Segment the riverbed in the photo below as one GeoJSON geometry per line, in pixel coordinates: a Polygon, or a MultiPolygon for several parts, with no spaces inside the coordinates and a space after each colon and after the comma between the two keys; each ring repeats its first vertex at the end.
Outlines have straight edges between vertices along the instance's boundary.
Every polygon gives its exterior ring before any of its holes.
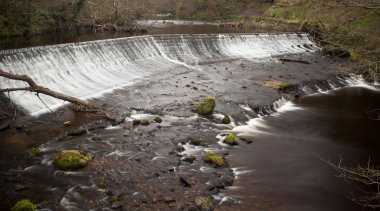
{"type": "Polygon", "coordinates": [[[1,66],[6,69],[13,67],[26,73],[33,67],[32,76],[46,87],[54,82],[69,80],[52,88],[74,94],[80,89],[80,97],[91,99],[104,110],[125,120],[115,124],[82,112],[76,112],[51,99],[46,99],[46,103],[56,110],[50,113],[38,100],[29,95],[28,101],[22,101],[23,94],[12,97],[25,112],[34,115],[19,117],[9,130],[1,131],[1,209],[9,209],[17,200],[28,198],[46,210],[84,210],[95,209],[143,210],[160,209],[164,210],[195,209],[194,198],[201,196],[213,196],[217,210],[334,210],[338,209],[357,210],[362,208],[351,201],[351,193],[360,194],[355,186],[340,179],[334,169],[321,160],[330,158],[335,163],[341,157],[347,165],[367,163],[369,156],[374,164],[379,164],[379,123],[367,113],[380,106],[379,89],[358,75],[339,74],[342,67],[350,68],[351,64],[344,60],[326,57],[320,53],[318,47],[308,35],[287,33],[277,34],[257,34],[237,32],[233,35],[224,31],[215,31],[214,26],[194,24],[188,28],[193,35],[176,27],[175,32],[168,35],[147,35],[73,44],[72,38],[65,41],[70,44],[3,51],[1,66]],[[68,172],[56,170],[51,162],[56,153],[64,149],[76,149],[88,151],[96,157],[85,169],[68,172]],[[192,109],[204,96],[215,96],[217,105],[213,115],[206,117],[196,115],[192,109]],[[217,169],[203,162],[203,156],[208,152],[222,153],[230,164],[228,168],[217,169]],[[221,145],[220,138],[231,131],[252,143],[241,142],[238,146],[221,145]],[[85,127],[88,132],[80,136],[70,136],[66,134],[80,126],[85,127]],[[33,146],[41,149],[40,156],[31,156],[28,151],[33,146]],[[150,126],[134,125],[133,120],[151,120],[150,126]],[[231,115],[232,124],[220,124],[224,114],[231,115]],[[201,146],[191,145],[191,138],[201,138],[201,146]],[[197,158],[192,162],[183,162],[187,154],[197,158]],[[287,85],[283,90],[272,85],[280,82],[287,85]],[[163,123],[153,122],[155,116],[161,116],[163,123]],[[185,152],[178,152],[178,144],[183,145],[185,152]],[[70,120],[73,125],[66,127],[62,124],[70,120]],[[283,58],[302,62],[282,62],[283,58]],[[46,70],[45,75],[38,72],[46,70]]]}

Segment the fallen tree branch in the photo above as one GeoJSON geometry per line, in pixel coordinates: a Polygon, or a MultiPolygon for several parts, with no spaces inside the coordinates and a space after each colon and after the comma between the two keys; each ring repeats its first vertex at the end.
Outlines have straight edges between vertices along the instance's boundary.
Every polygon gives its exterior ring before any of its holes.
{"type": "Polygon", "coordinates": [[[38,85],[35,83],[33,79],[26,75],[21,75],[9,73],[5,71],[0,69],[0,76],[10,79],[15,80],[23,81],[27,83],[28,83],[29,87],[19,88],[14,88],[0,89],[0,92],[27,91],[32,92],[39,94],[39,93],[43,94],[59,99],[79,105],[82,105],[86,107],[91,107],[93,106],[89,103],[85,101],[78,98],[66,95],[49,89],[38,85]]]}

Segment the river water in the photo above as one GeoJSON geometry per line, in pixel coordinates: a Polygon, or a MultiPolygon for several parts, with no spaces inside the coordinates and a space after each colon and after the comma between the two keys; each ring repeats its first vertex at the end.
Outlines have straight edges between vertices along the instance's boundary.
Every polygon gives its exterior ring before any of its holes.
{"type": "MultiPolygon", "coordinates": [[[[29,43],[13,41],[5,45],[9,48],[70,42],[70,44],[0,51],[0,67],[7,70],[30,75],[42,85],[87,99],[94,98],[118,110],[129,110],[134,105],[127,120],[153,117],[158,114],[162,115],[164,124],[126,130],[124,125],[101,130],[90,131],[83,137],[55,137],[66,130],[60,123],[68,119],[73,120],[73,129],[88,121],[85,114],[74,114],[64,110],[64,115],[37,117],[48,110],[35,96],[17,92],[11,97],[27,113],[36,115],[30,125],[43,128],[32,134],[10,130],[0,133],[1,162],[1,208],[6,209],[21,198],[31,198],[43,208],[55,210],[87,210],[94,207],[94,200],[100,208],[110,209],[106,192],[97,187],[96,174],[107,175],[105,171],[97,171],[95,164],[83,171],[71,172],[56,171],[52,165],[52,158],[60,149],[83,149],[95,155],[97,164],[113,156],[118,160],[105,166],[117,165],[110,177],[117,177],[116,183],[109,186],[124,189],[118,182],[126,177],[126,183],[143,178],[142,182],[152,186],[158,191],[180,197],[189,192],[166,191],[167,186],[158,186],[173,179],[173,175],[166,176],[160,173],[161,181],[152,180],[150,169],[169,168],[179,165],[178,170],[196,175],[204,173],[199,180],[204,186],[214,170],[203,165],[202,157],[206,151],[221,151],[228,154],[227,159],[235,174],[235,180],[232,186],[214,195],[224,210],[358,210],[362,208],[350,200],[353,194],[360,194],[356,186],[336,177],[337,172],[318,157],[338,162],[341,157],[345,165],[366,164],[369,158],[375,164],[380,164],[380,143],[380,122],[367,112],[380,108],[380,92],[377,87],[355,83],[340,83],[327,89],[312,92],[286,103],[274,113],[255,118],[263,114],[255,111],[254,103],[241,107],[254,98],[268,98],[272,102],[280,97],[277,91],[262,88],[260,80],[275,78],[295,83],[314,79],[325,73],[312,68],[323,69],[322,64],[317,63],[321,56],[313,52],[318,50],[311,38],[304,34],[249,34],[200,23],[195,23],[189,26],[165,23],[165,27],[155,27],[156,33],[169,35],[148,35],[126,38],[110,37],[110,35],[84,36],[71,35],[51,39],[46,37],[29,43]],[[189,99],[202,97],[204,93],[217,95],[218,105],[215,117],[229,111],[234,122],[229,125],[222,125],[213,118],[208,119],[191,114],[174,116],[169,111],[184,109],[190,110],[189,99]],[[186,151],[193,150],[197,160],[192,165],[180,165],[169,156],[173,143],[199,132],[206,137],[209,147],[197,147],[186,145],[186,151]],[[228,130],[254,141],[250,144],[241,143],[238,147],[220,146],[216,137],[228,130]],[[276,57],[294,54],[315,62],[307,66],[300,64],[281,65],[276,57]],[[40,147],[43,155],[31,158],[26,150],[31,147],[40,147]],[[141,103],[132,104],[140,98],[152,104],[153,109],[146,109],[141,103]],[[93,133],[100,133],[103,137],[102,141],[91,140],[93,133]],[[72,42],[93,40],[100,38],[119,38],[108,40],[79,43],[72,42]],[[194,83],[202,91],[177,88],[190,86],[194,83]],[[124,90],[122,86],[130,86],[132,91],[124,90]],[[173,94],[175,87],[180,90],[173,94]],[[240,33],[231,35],[225,32],[240,33]],[[125,171],[123,164],[129,166],[125,171]],[[253,66],[249,70],[244,66],[253,66]],[[53,132],[46,133],[47,128],[53,132]]],[[[138,194],[146,190],[138,186],[129,186],[124,201],[133,201],[138,194]]],[[[58,108],[63,103],[54,99],[43,98],[49,106],[58,108]]],[[[151,203],[140,209],[175,209],[151,203]]],[[[0,87],[21,85],[10,81],[3,81],[0,87]]],[[[124,210],[137,205],[125,205],[124,210]]]]}
{"type": "Polygon", "coordinates": [[[358,188],[341,178],[337,178],[338,172],[318,158],[329,159],[334,163],[338,163],[341,157],[343,160],[342,165],[353,166],[358,164],[365,165],[370,158],[373,165],[379,164],[380,160],[379,150],[380,128],[380,122],[374,119],[367,112],[380,107],[380,90],[375,90],[359,87],[348,87],[341,89],[299,98],[285,105],[277,114],[252,121],[249,126],[236,127],[233,131],[239,131],[254,137],[254,143],[231,153],[231,158],[234,166],[240,167],[239,171],[248,172],[239,176],[237,181],[231,189],[226,191],[226,195],[235,195],[241,202],[242,209],[268,210],[361,210],[360,206],[356,206],[350,201],[350,197],[359,196],[358,188]]]}

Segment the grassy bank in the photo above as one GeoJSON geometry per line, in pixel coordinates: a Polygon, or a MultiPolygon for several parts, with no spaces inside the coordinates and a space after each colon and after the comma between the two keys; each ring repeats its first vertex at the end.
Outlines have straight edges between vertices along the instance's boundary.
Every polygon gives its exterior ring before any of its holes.
{"type": "Polygon", "coordinates": [[[380,71],[380,16],[379,9],[376,9],[376,5],[371,5],[370,1],[357,5],[346,4],[347,1],[339,1],[339,4],[332,1],[300,0],[280,0],[266,12],[266,16],[289,21],[289,20],[297,22],[301,25],[301,30],[309,32],[321,41],[321,45],[328,51],[339,56],[347,56],[351,60],[362,64],[364,68],[369,68],[379,75],[380,71]]]}

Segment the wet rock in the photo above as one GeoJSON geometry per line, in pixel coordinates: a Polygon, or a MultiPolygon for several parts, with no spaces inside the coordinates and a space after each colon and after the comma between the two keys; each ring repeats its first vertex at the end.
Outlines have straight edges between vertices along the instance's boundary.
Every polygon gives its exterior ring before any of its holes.
{"type": "Polygon", "coordinates": [[[32,211],[36,210],[36,206],[30,201],[26,199],[18,201],[12,208],[11,211],[32,211]]]}
{"type": "Polygon", "coordinates": [[[167,203],[172,203],[176,201],[175,199],[169,196],[165,196],[163,199],[164,202],[167,203]]]}
{"type": "Polygon", "coordinates": [[[211,153],[207,153],[204,157],[204,162],[209,163],[213,165],[218,168],[228,167],[228,163],[224,160],[226,159],[220,155],[216,154],[209,152],[211,153]]]}
{"type": "Polygon", "coordinates": [[[134,119],[133,122],[133,126],[136,126],[140,124],[142,122],[140,120],[134,119]]]}
{"type": "Polygon", "coordinates": [[[185,151],[185,149],[181,143],[179,143],[176,147],[176,151],[181,152],[185,151]]]}
{"type": "Polygon", "coordinates": [[[101,178],[97,184],[97,185],[99,188],[100,189],[105,189],[106,188],[105,179],[103,178],[101,178]]]}
{"type": "Polygon", "coordinates": [[[30,155],[33,156],[39,156],[41,154],[41,150],[38,148],[31,148],[29,151],[30,155]]]}
{"type": "Polygon", "coordinates": [[[92,135],[94,136],[91,137],[91,140],[96,141],[100,141],[102,138],[102,136],[96,133],[92,135]]]}
{"type": "Polygon", "coordinates": [[[231,123],[231,119],[230,116],[226,115],[224,115],[224,117],[222,121],[222,124],[230,124],[231,123]]]}
{"type": "Polygon", "coordinates": [[[3,131],[10,128],[10,122],[4,122],[6,123],[1,123],[0,126],[0,131],[3,131]]]}
{"type": "Polygon", "coordinates": [[[62,124],[66,127],[68,127],[72,125],[72,122],[70,121],[66,121],[62,124]]]}
{"type": "Polygon", "coordinates": [[[87,130],[85,128],[81,127],[79,127],[79,128],[68,132],[67,135],[72,136],[79,136],[87,133],[87,130]]]}
{"type": "Polygon", "coordinates": [[[156,197],[153,197],[151,201],[153,203],[157,203],[157,201],[158,201],[156,197]]]}
{"type": "Polygon", "coordinates": [[[233,133],[229,133],[223,140],[223,144],[224,143],[231,145],[238,145],[240,143],[240,139],[233,133]]]}
{"type": "Polygon", "coordinates": [[[187,139],[190,144],[197,146],[201,145],[202,139],[200,137],[196,136],[194,137],[188,137],[187,139]]]}
{"type": "Polygon", "coordinates": [[[158,116],[154,118],[154,121],[158,123],[161,123],[162,122],[162,118],[158,116]]]}
{"type": "Polygon", "coordinates": [[[216,106],[215,98],[210,96],[207,96],[199,102],[195,108],[195,112],[200,115],[208,115],[212,113],[216,106]]]}
{"type": "Polygon", "coordinates": [[[150,124],[149,120],[141,120],[140,124],[144,126],[146,126],[150,125],[150,124]]]}
{"type": "Polygon", "coordinates": [[[190,155],[186,155],[182,157],[181,160],[183,162],[193,163],[193,161],[197,158],[194,156],[190,155]]]}
{"type": "Polygon", "coordinates": [[[19,125],[21,124],[15,126],[15,127],[17,131],[23,131],[23,130],[25,127],[25,125],[21,125],[23,124],[19,125]]]}
{"type": "Polygon", "coordinates": [[[187,179],[185,177],[181,176],[180,179],[180,184],[185,187],[191,188],[192,187],[192,183],[187,179]]]}
{"type": "Polygon", "coordinates": [[[197,87],[193,87],[193,90],[198,90],[198,88],[197,87]]]}
{"type": "Polygon", "coordinates": [[[93,158],[91,154],[84,152],[76,150],[64,150],[60,152],[54,157],[54,161],[53,163],[56,168],[62,170],[75,170],[81,168],[86,167],[88,164],[92,159],[93,158]]]}
{"type": "Polygon", "coordinates": [[[249,138],[240,138],[240,139],[248,144],[250,144],[254,141],[249,138]]]}
{"type": "Polygon", "coordinates": [[[118,209],[122,207],[122,203],[118,201],[113,203],[112,202],[111,209],[118,209]]]}
{"type": "Polygon", "coordinates": [[[210,211],[214,209],[215,208],[214,199],[210,196],[205,196],[207,197],[201,196],[200,197],[196,197],[194,201],[195,204],[198,209],[204,211],[210,211]]]}

